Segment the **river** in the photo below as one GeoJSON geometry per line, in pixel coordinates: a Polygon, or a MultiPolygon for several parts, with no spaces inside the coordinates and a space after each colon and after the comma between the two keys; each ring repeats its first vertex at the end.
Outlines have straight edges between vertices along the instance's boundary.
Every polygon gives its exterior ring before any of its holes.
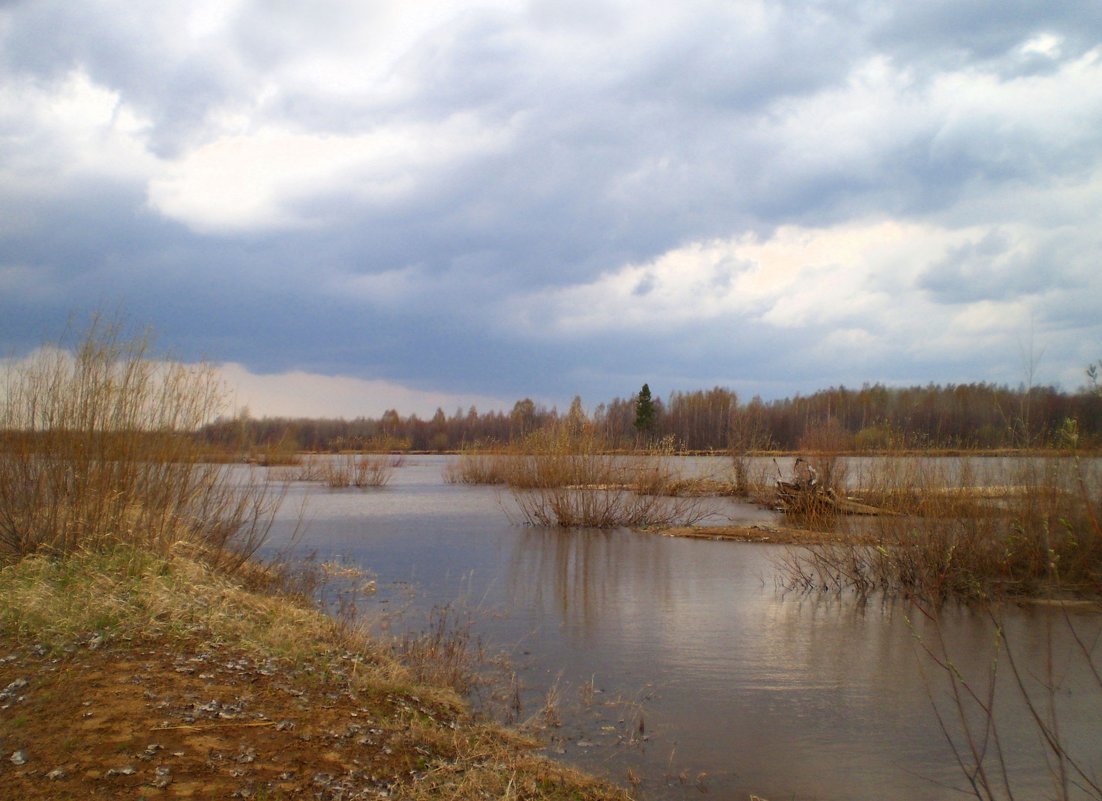
{"type": "MultiPolygon", "coordinates": [[[[959,798],[967,785],[934,712],[940,710],[957,745],[964,747],[945,675],[922,651],[942,638],[958,669],[982,693],[993,661],[993,623],[984,611],[964,608],[944,609],[937,626],[903,602],[785,593],[774,578],[781,546],[673,538],[624,530],[564,530],[516,525],[508,491],[444,483],[446,457],[412,456],[397,470],[386,489],[330,490],[315,484],[293,484],[268,547],[284,545],[301,498],[307,498],[306,528],[298,549],[370,571],[378,589],[362,600],[362,612],[394,632],[424,628],[430,609],[448,606],[455,617],[469,617],[488,654],[504,653],[520,685],[520,720],[536,724],[550,696],[558,725],[543,729],[547,754],[635,787],[644,799],[724,798],[940,801],[959,798]]],[[[997,610],[1028,687],[1052,675],[1055,691],[1034,696],[1057,709],[1063,734],[1097,780],[1102,765],[1102,693],[1068,633],[1069,622],[1091,639],[1099,637],[1101,615],[1013,605],[997,610]]],[[[1001,748],[1018,798],[1051,797],[1055,794],[1032,720],[1020,704],[1003,656],[996,704],[1001,748]]],[[[743,522],[769,521],[774,514],[727,499],[715,501],[717,516],[743,522]]]]}

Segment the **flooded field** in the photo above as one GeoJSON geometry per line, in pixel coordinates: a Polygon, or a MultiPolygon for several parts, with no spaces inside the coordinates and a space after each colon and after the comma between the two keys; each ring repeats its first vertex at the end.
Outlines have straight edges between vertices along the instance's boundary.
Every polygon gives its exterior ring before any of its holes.
{"type": "MultiPolygon", "coordinates": [[[[819,799],[953,799],[969,788],[933,710],[939,709],[958,746],[966,749],[944,676],[921,651],[942,639],[961,673],[983,692],[993,663],[993,621],[977,609],[949,608],[936,626],[907,604],[878,600],[861,604],[849,597],[784,593],[774,577],[781,546],[685,539],[621,530],[550,529],[516,525],[507,490],[446,484],[442,477],[447,457],[409,457],[382,490],[330,490],[315,484],[294,484],[270,546],[277,548],[293,527],[297,499],[307,496],[307,527],[298,549],[370,571],[378,591],[363,600],[363,612],[394,632],[424,628],[431,610],[446,605],[460,618],[468,615],[488,655],[503,653],[518,682],[516,695],[497,705],[541,732],[548,754],[637,787],[646,799],[714,798],[819,799]]],[[[1040,697],[1060,715],[1061,731],[1096,781],[1102,769],[1102,696],[1067,630],[1070,621],[1093,648],[1102,623],[1098,614],[1012,604],[998,611],[1026,682],[1059,685],[1040,697]]],[[[996,713],[1002,750],[1017,797],[1050,797],[1055,794],[1035,727],[1000,661],[996,713]]],[[[708,499],[713,521],[774,525],[778,514],[729,499],[708,499]]],[[[697,460],[686,468],[705,474],[724,469],[723,460],[697,460]]]]}

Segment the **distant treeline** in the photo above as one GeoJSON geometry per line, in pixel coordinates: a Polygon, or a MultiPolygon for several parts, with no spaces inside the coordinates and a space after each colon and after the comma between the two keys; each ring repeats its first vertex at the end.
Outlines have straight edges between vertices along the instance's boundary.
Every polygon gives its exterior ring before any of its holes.
{"type": "Polygon", "coordinates": [[[578,397],[564,413],[523,398],[508,412],[457,409],[451,416],[439,408],[430,420],[389,410],[379,418],[334,419],[222,418],[204,428],[203,435],[211,446],[229,449],[331,451],[385,449],[390,450],[445,451],[486,444],[506,445],[518,442],[537,429],[560,422],[592,427],[612,446],[629,448],[662,442],[675,448],[696,451],[795,449],[879,450],[891,448],[988,449],[1052,446],[1068,419],[1077,421],[1080,447],[1102,446],[1102,395],[1092,389],[1069,394],[1050,387],[1017,388],[982,383],[978,384],[897,388],[875,384],[856,389],[841,387],[769,402],[756,397],[743,403],[734,391],[726,388],[672,393],[665,401],[642,392],[651,411],[640,418],[640,393],[601,404],[588,414],[578,397]]]}

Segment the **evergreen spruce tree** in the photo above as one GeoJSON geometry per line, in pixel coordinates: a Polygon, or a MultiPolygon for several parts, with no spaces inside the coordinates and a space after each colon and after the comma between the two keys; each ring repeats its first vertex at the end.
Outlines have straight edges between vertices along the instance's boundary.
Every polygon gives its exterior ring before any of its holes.
{"type": "Polygon", "coordinates": [[[644,383],[637,397],[636,404],[636,414],[634,426],[640,434],[648,434],[653,430],[656,417],[656,410],[648,383],[644,383]]]}

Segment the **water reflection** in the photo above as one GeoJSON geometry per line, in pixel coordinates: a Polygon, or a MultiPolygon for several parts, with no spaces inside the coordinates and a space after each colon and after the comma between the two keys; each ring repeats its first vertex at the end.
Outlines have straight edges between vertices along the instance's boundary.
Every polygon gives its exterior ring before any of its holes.
{"type": "MultiPolygon", "coordinates": [[[[750,792],[766,798],[939,801],[960,796],[963,778],[931,709],[932,699],[951,721],[954,710],[945,677],[922,653],[922,644],[943,642],[962,675],[982,690],[994,664],[999,666],[999,718],[1019,797],[1051,796],[1043,754],[1028,712],[1017,703],[1005,660],[997,660],[992,619],[965,607],[945,609],[939,627],[905,604],[884,601],[862,605],[834,595],[793,595],[779,591],[772,578],[778,546],[676,539],[638,532],[541,529],[511,525],[496,490],[445,485],[440,477],[444,460],[418,457],[396,472],[390,487],[378,492],[335,492],[299,487],[294,492],[309,494],[311,524],[302,547],[359,564],[375,573],[381,589],[374,603],[387,599],[387,584],[413,585],[415,604],[425,609],[466,595],[483,611],[476,633],[486,642],[510,650],[524,684],[536,698],[556,683],[570,694],[592,681],[601,697],[637,700],[647,739],[623,746],[623,708],[597,706],[553,731],[558,747],[550,753],[622,781],[629,767],[643,779],[642,796],[649,799],[696,798],[698,777],[715,798],[746,798],[750,792]]],[[[1089,769],[1102,772],[1098,720],[1102,720],[1102,692],[1077,656],[1060,611],[1009,606],[999,620],[1031,686],[1058,707],[1066,737],[1086,746],[1089,769]],[[1043,691],[1050,675],[1058,690],[1053,696],[1043,691]]],[[[1100,638],[1099,616],[1072,616],[1093,644],[1100,638]]]]}
{"type": "Polygon", "coordinates": [[[652,545],[647,535],[631,535],[622,530],[568,529],[518,528],[515,545],[509,551],[509,592],[511,605],[543,608],[556,611],[570,632],[588,639],[612,619],[618,619],[638,606],[640,595],[667,605],[671,598],[668,550],[652,545]]]}

